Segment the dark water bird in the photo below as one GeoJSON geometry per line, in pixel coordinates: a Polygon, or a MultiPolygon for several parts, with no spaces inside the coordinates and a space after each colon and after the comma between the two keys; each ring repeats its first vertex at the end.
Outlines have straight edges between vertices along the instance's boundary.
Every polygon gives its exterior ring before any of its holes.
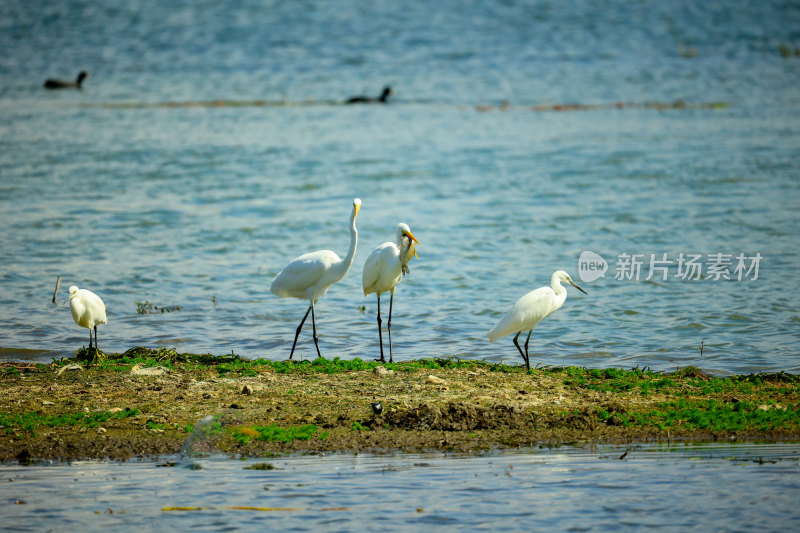
{"type": "Polygon", "coordinates": [[[365,103],[386,103],[389,97],[394,94],[393,89],[389,86],[385,86],[381,94],[378,98],[369,97],[364,95],[354,96],[346,100],[346,104],[365,103]]]}
{"type": "Polygon", "coordinates": [[[74,82],[70,81],[49,78],[44,83],[44,88],[49,89],[70,89],[72,88],[81,89],[83,81],[90,75],[85,71],[81,71],[74,82]]]}

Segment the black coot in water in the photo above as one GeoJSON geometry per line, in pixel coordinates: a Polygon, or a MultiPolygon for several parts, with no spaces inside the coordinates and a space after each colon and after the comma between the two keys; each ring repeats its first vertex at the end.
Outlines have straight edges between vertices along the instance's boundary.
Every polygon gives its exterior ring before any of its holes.
{"type": "Polygon", "coordinates": [[[386,103],[389,97],[393,94],[393,89],[389,86],[385,86],[382,93],[378,98],[369,97],[365,96],[355,96],[348,99],[346,103],[350,104],[359,103],[386,103]]]}
{"type": "Polygon", "coordinates": [[[47,79],[44,83],[44,88],[49,89],[68,89],[72,88],[81,89],[84,79],[88,77],[88,73],[85,71],[81,71],[74,82],[56,79],[47,79]]]}

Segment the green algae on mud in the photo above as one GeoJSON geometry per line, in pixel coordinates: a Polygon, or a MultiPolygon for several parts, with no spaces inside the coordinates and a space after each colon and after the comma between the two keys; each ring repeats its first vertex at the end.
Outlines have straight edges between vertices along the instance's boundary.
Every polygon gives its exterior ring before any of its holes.
{"type": "Polygon", "coordinates": [[[5,363],[0,366],[0,460],[81,459],[116,459],[177,454],[190,436],[196,439],[199,422],[212,414],[215,424],[202,441],[207,451],[246,456],[269,456],[277,453],[330,451],[441,450],[468,451],[494,448],[588,442],[621,442],[679,439],[800,439],[800,376],[786,373],[758,374],[717,378],[691,366],[669,374],[636,369],[558,367],[538,368],[527,373],[523,367],[452,358],[436,358],[389,364],[363,360],[319,359],[308,361],[247,360],[235,355],[179,354],[174,349],[137,347],[120,354],[95,354],[80,349],[75,359],[55,361],[51,364],[5,363]],[[382,410],[372,409],[380,401],[382,410]]]}

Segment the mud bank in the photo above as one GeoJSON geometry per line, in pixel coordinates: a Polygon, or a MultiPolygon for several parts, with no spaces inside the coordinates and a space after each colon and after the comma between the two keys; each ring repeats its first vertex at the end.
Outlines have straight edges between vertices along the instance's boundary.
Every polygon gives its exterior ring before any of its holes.
{"type": "Polygon", "coordinates": [[[47,364],[5,363],[0,367],[0,460],[25,462],[42,460],[113,459],[166,456],[179,453],[189,437],[192,454],[206,451],[245,456],[268,456],[276,453],[446,450],[471,451],[511,447],[596,442],[639,442],[657,440],[752,439],[781,440],[800,438],[800,396],[798,375],[782,373],[714,378],[692,367],[670,375],[638,370],[567,368],[536,369],[527,374],[523,368],[443,358],[382,365],[369,361],[322,360],[293,363],[176,353],[172,350],[137,348],[90,363],[78,359],[47,364]]]}

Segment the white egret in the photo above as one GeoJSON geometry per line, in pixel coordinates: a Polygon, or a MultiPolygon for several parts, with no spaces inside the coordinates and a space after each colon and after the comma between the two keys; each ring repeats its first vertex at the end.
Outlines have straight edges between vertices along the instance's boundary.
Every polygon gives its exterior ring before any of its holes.
{"type": "Polygon", "coordinates": [[[379,334],[380,351],[381,355],[379,361],[385,362],[382,340],[380,305],[380,298],[382,292],[390,291],[390,301],[389,316],[387,324],[389,340],[390,363],[393,362],[391,336],[391,322],[393,299],[394,292],[403,275],[409,273],[408,262],[413,254],[417,257],[414,243],[420,244],[406,223],[399,223],[396,229],[396,243],[390,242],[385,242],[372,251],[365,263],[362,277],[364,296],[376,292],[378,305],[377,319],[379,334]]]}
{"type": "Polygon", "coordinates": [[[91,351],[92,345],[92,330],[94,330],[94,348],[99,351],[97,340],[97,324],[107,324],[106,306],[99,296],[89,290],[83,289],[79,289],[76,285],[69,288],[69,298],[71,313],[76,324],[89,329],[90,335],[89,348],[91,351]]]}
{"type": "Polygon", "coordinates": [[[541,287],[530,292],[522,297],[503,315],[499,321],[488,333],[488,337],[491,342],[516,332],[513,341],[525,362],[527,370],[530,371],[528,348],[532,330],[540,321],[560,308],[566,300],[567,292],[560,282],[566,282],[585,294],[584,290],[576,284],[566,272],[559,270],[552,274],[550,287],[541,287]],[[524,331],[528,331],[524,354],[518,342],[518,337],[524,331]]]}
{"type": "Polygon", "coordinates": [[[352,264],[356,250],[358,237],[355,221],[361,205],[361,200],[355,197],[350,220],[350,228],[351,242],[346,256],[342,259],[335,252],[328,250],[321,250],[304,254],[291,261],[274,279],[271,286],[271,292],[280,297],[291,297],[309,300],[310,305],[300,324],[297,329],[289,360],[292,359],[297,340],[303,325],[310,312],[312,317],[313,337],[318,355],[321,357],[315,323],[314,306],[320,298],[324,296],[331,285],[339,281],[345,276],[352,264]]]}

